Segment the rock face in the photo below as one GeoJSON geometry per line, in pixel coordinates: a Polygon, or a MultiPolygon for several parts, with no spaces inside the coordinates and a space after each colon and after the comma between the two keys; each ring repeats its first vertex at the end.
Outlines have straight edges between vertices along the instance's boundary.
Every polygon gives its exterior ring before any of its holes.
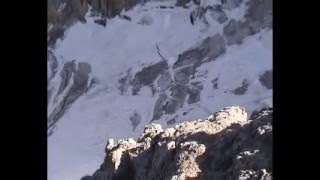
{"type": "Polygon", "coordinates": [[[62,0],[48,0],[48,26],[52,28],[48,28],[48,44],[49,46],[54,47],[56,40],[60,38],[63,38],[65,29],[70,25],[76,21],[78,20],[81,22],[85,22],[85,15],[89,8],[88,3],[84,0],[72,0],[68,1],[62,0]]]}
{"type": "Polygon", "coordinates": [[[192,65],[198,66],[206,60],[213,60],[226,51],[226,44],[223,38],[220,34],[214,35],[216,36],[206,38],[201,44],[201,45],[196,48],[188,50],[179,55],[177,62],[173,65],[174,70],[175,69],[179,67],[194,64],[192,65]]]}
{"type": "MultiPolygon", "coordinates": [[[[224,37],[225,37],[227,41],[227,45],[231,45],[241,43],[244,38],[259,32],[261,29],[266,28],[272,28],[273,17],[272,0],[250,0],[247,4],[248,8],[247,12],[244,18],[245,21],[237,21],[233,19],[230,20],[228,24],[224,27],[223,31],[224,37]]],[[[233,0],[236,1],[238,0],[233,0]]]]}
{"type": "MultiPolygon", "coordinates": [[[[92,72],[91,65],[85,62],[80,62],[76,64],[75,60],[69,61],[65,63],[61,70],[59,75],[61,79],[59,87],[57,92],[54,97],[52,94],[53,87],[48,86],[48,100],[51,98],[57,102],[55,106],[52,111],[48,115],[48,135],[51,135],[55,124],[58,120],[63,115],[73,102],[90,89],[95,82],[92,78],[90,82],[89,74],[92,72]]],[[[58,64],[55,60],[55,56],[52,56],[50,62],[50,69],[51,75],[48,81],[51,81],[57,73],[58,64]]],[[[50,53],[47,55],[50,56],[50,53]]]]}
{"type": "MultiPolygon", "coordinates": [[[[136,0],[71,0],[67,1],[63,0],[48,0],[48,28],[48,45],[53,48],[55,44],[58,39],[63,38],[65,29],[72,24],[77,21],[84,23],[86,23],[85,16],[88,11],[90,5],[92,8],[91,16],[101,15],[102,18],[112,18],[119,14],[123,9],[127,10],[133,7],[138,1],[136,0]]],[[[104,20],[97,20],[100,24],[106,26],[104,20]]]]}
{"type": "Polygon", "coordinates": [[[272,89],[273,87],[273,71],[271,70],[267,71],[266,70],[264,74],[260,76],[259,80],[263,86],[264,86],[268,89],[272,89]]]}
{"type": "Polygon", "coordinates": [[[106,156],[102,165],[92,176],[84,176],[89,180],[118,180],[122,179],[131,180],[144,180],[148,179],[159,180],[167,179],[172,180],[211,179],[215,180],[226,179],[260,179],[267,180],[272,179],[272,109],[264,109],[255,115],[255,119],[248,120],[247,115],[244,108],[236,107],[228,107],[205,119],[196,121],[186,122],[165,130],[158,124],[151,124],[146,127],[142,135],[138,138],[137,142],[132,139],[124,140],[119,140],[116,144],[112,139],[108,141],[106,149],[106,156]]]}

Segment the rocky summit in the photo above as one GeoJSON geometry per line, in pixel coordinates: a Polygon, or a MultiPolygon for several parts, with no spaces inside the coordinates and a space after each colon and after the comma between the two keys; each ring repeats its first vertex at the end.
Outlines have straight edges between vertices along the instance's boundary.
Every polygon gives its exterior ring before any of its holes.
{"type": "Polygon", "coordinates": [[[110,138],[105,149],[106,156],[100,168],[90,176],[85,176],[80,180],[191,180],[200,180],[204,179],[217,180],[225,179],[254,180],[272,180],[272,133],[273,109],[263,109],[254,116],[253,119],[248,118],[247,113],[244,108],[233,106],[222,109],[205,119],[185,122],[165,130],[158,124],[151,124],[146,126],[143,133],[136,141],[131,138],[115,142],[110,138]]]}

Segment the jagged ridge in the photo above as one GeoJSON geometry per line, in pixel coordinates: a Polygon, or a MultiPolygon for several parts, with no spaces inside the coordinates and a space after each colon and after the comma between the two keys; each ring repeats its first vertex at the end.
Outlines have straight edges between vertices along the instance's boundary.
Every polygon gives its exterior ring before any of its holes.
{"type": "Polygon", "coordinates": [[[150,179],[157,180],[167,179],[174,180],[211,179],[272,179],[272,109],[263,109],[252,117],[252,120],[248,120],[247,114],[244,108],[235,106],[225,108],[211,116],[205,119],[182,123],[165,130],[158,124],[151,124],[146,127],[142,135],[138,138],[137,142],[130,138],[126,140],[120,140],[115,144],[113,139],[109,139],[105,150],[106,156],[104,161],[100,168],[91,176],[82,177],[82,180],[146,180],[150,179]]]}

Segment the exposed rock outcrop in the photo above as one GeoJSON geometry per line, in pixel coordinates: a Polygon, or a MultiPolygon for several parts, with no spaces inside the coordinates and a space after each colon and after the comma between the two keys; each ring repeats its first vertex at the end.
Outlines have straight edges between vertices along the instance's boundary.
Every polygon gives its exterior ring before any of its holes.
{"type": "Polygon", "coordinates": [[[229,179],[260,179],[267,180],[272,179],[272,109],[265,109],[255,115],[255,119],[248,120],[247,113],[243,108],[237,107],[228,107],[205,119],[182,123],[171,128],[163,130],[161,126],[157,124],[151,124],[146,127],[142,135],[138,138],[137,143],[134,139],[119,140],[116,144],[113,139],[109,140],[105,150],[106,154],[105,160],[99,169],[91,176],[85,176],[89,180],[118,180],[122,179],[131,180],[144,180],[149,179],[158,180],[162,180],[166,179],[175,180],[208,179],[212,180],[229,179]]]}
{"type": "Polygon", "coordinates": [[[112,18],[119,14],[123,10],[127,10],[133,7],[139,1],[135,0],[71,0],[67,1],[63,0],[48,0],[48,28],[48,43],[49,47],[54,47],[56,41],[64,36],[64,32],[69,26],[75,22],[79,21],[86,24],[85,16],[88,11],[90,5],[92,8],[91,16],[100,16],[103,18],[97,20],[97,23],[106,26],[106,18],[112,18]]]}
{"type": "Polygon", "coordinates": [[[199,46],[193,49],[188,50],[179,55],[177,62],[173,65],[173,69],[175,69],[182,66],[191,65],[198,66],[204,62],[201,61],[210,61],[215,59],[220,55],[226,52],[226,45],[225,41],[221,35],[217,33],[217,35],[210,37],[206,38],[199,46]]]}

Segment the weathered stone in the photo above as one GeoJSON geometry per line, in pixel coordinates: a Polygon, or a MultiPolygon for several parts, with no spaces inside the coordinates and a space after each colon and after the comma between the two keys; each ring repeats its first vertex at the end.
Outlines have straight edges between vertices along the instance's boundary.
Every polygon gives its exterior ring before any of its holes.
{"type": "Polygon", "coordinates": [[[250,121],[246,119],[244,108],[236,107],[230,107],[222,110],[215,114],[221,117],[214,121],[209,121],[207,117],[206,120],[186,122],[177,125],[164,131],[160,124],[151,124],[146,127],[143,133],[139,138],[138,143],[129,139],[125,140],[121,140],[106,152],[106,156],[103,163],[99,169],[93,174],[92,179],[97,180],[109,180],[126,179],[130,180],[143,179],[164,180],[162,179],[180,180],[203,179],[237,179],[272,180],[272,128],[267,132],[259,134],[255,133],[262,127],[272,124],[272,118],[265,118],[270,115],[270,111],[263,114],[260,118],[250,121]]]}

